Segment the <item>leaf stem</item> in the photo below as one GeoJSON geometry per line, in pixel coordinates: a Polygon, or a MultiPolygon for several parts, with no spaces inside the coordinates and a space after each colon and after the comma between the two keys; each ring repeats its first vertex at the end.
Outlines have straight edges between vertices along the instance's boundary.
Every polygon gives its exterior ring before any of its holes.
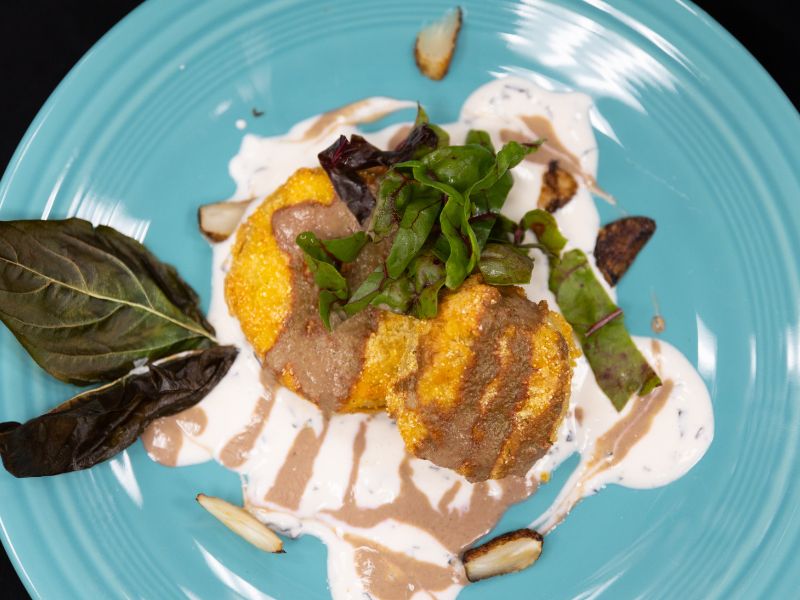
{"type": "Polygon", "coordinates": [[[623,311],[618,307],[617,309],[613,311],[593,324],[586,332],[584,335],[587,338],[615,319],[623,314],[623,311]]]}

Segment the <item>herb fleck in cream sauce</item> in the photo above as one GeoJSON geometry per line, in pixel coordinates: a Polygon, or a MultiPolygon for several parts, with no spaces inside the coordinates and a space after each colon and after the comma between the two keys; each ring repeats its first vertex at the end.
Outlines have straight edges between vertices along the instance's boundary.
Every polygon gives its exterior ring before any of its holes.
{"type": "MultiPolygon", "coordinates": [[[[691,364],[673,346],[643,338],[634,340],[666,383],[649,396],[632,400],[620,414],[601,393],[583,357],[574,372],[569,413],[559,431],[558,441],[525,477],[473,483],[453,472],[407,454],[395,426],[385,414],[344,414],[325,419],[315,405],[262,379],[261,366],[249,350],[236,320],[228,314],[222,287],[233,237],[213,247],[211,319],[221,343],[234,343],[243,349],[226,378],[192,411],[154,423],[142,440],[153,459],[168,465],[189,464],[212,458],[243,475],[245,504],[256,516],[289,535],[315,535],[328,545],[329,586],[335,599],[420,597],[454,598],[466,582],[459,556],[463,548],[490,530],[510,505],[527,497],[571,454],[579,453],[582,461],[552,506],[532,524],[545,532],[551,531],[581,499],[612,483],[635,488],[657,487],[679,478],[703,456],[713,437],[713,414],[707,389],[691,364]]],[[[582,183],[572,201],[554,215],[571,246],[592,253],[600,221],[590,192],[596,190],[597,149],[589,122],[590,99],[582,94],[552,94],[522,79],[504,78],[479,87],[464,104],[459,121],[445,127],[456,144],[471,127],[488,130],[497,148],[507,139],[546,137],[552,141],[513,171],[515,183],[503,212],[516,219],[535,206],[548,160],[556,159],[582,183]]],[[[263,138],[247,134],[229,169],[238,186],[234,199],[269,195],[300,166],[316,167],[316,155],[339,135],[357,134],[356,123],[373,121],[414,104],[383,98],[371,98],[299,123],[283,136],[263,138]]],[[[545,299],[553,309],[558,309],[548,288],[545,257],[540,255],[526,294],[534,301],[545,299]]],[[[403,137],[404,124],[366,136],[376,145],[388,147],[403,137]]]]}

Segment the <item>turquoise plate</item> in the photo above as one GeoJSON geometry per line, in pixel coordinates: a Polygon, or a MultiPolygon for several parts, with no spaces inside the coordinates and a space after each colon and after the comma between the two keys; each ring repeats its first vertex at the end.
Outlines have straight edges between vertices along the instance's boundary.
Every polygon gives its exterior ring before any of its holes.
{"type": "MultiPolygon", "coordinates": [[[[410,55],[413,38],[423,22],[442,14],[452,1],[334,2],[150,0],[121,22],[75,67],[40,112],[17,151],[0,185],[0,218],[62,218],[76,214],[111,224],[141,238],[161,257],[174,263],[207,299],[210,249],[197,233],[194,214],[198,204],[230,196],[235,188],[226,168],[243,137],[235,122],[243,118],[248,133],[277,134],[304,117],[372,94],[419,99],[439,122],[454,119],[468,92],[492,78],[511,72],[555,88],[580,90],[594,97],[599,113],[600,183],[619,199],[619,207],[600,206],[605,220],[624,213],[653,215],[660,230],[621,285],[620,298],[633,332],[648,335],[654,293],[668,325],[663,337],[680,348],[699,369],[714,397],[717,436],[705,458],[686,477],[663,489],[636,491],[613,487],[585,501],[547,541],[546,553],[534,569],[467,587],[462,598],[796,598],[800,580],[800,281],[800,155],[800,118],[772,80],[735,40],[701,11],[684,1],[464,2],[465,23],[449,76],[438,84],[420,76],[410,55]]],[[[203,513],[192,499],[198,490],[239,500],[238,477],[213,464],[173,470],[151,463],[138,443],[113,460],[88,471],[47,479],[17,480],[0,472],[0,512],[4,543],[32,596],[47,598],[327,598],[325,548],[311,537],[288,542],[286,556],[260,554],[203,513]]],[[[54,405],[73,391],[42,373],[4,328],[0,333],[0,420],[25,420],[54,405]]],[[[508,512],[498,529],[523,526],[550,502],[571,468],[567,464],[538,496],[508,512]]]]}

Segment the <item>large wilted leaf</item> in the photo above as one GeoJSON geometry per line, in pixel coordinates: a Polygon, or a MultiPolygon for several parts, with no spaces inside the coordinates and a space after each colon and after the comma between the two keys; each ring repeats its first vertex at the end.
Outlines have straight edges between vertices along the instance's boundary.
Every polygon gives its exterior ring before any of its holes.
{"type": "Polygon", "coordinates": [[[197,403],[224,377],[237,355],[237,349],[231,346],[214,346],[208,349],[191,351],[159,361],[135,371],[112,383],[76,396],[52,410],[23,424],[11,422],[0,424],[0,453],[5,468],[16,477],[27,477],[52,475],[89,468],[112,457],[132,444],[153,420],[183,411],[197,403]]]}
{"type": "Polygon", "coordinates": [[[213,329],[200,312],[198,296],[170,265],[162,263],[140,243],[106,226],[93,227],[89,222],[77,218],[60,221],[0,221],[0,318],[41,367],[62,381],[79,384],[113,380],[129,372],[137,361],[155,359],[213,343],[213,329]]]}

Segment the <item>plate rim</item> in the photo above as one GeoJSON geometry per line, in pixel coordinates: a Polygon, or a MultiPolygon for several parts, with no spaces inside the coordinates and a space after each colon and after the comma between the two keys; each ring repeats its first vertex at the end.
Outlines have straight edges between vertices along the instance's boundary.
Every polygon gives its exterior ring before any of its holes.
{"type": "MultiPolygon", "coordinates": [[[[699,52],[708,57],[725,48],[730,53],[725,57],[726,62],[737,62],[739,70],[734,77],[729,71],[723,74],[739,92],[758,90],[765,102],[770,102],[771,110],[759,113],[768,126],[769,133],[785,150],[783,157],[791,167],[800,186],[800,153],[790,142],[800,138],[800,114],[781,87],[745,46],[704,10],[689,0],[672,0],[657,4],[638,5],[628,0],[609,0],[622,14],[628,14],[627,8],[634,6],[662,22],[670,21],[673,26],[685,26],[699,52]],[[694,32],[704,30],[714,35],[693,37],[694,32]]],[[[188,2],[171,2],[167,0],[146,0],[110,28],[98,41],[93,44],[64,77],[44,102],[19,142],[0,179],[0,209],[15,180],[17,171],[26,158],[29,148],[35,144],[41,133],[58,117],[60,109],[72,95],[81,93],[86,79],[92,77],[92,69],[114,65],[112,49],[125,45],[127,34],[142,30],[149,22],[163,18],[179,4],[192,5],[188,2]]],[[[0,538],[7,554],[25,588],[32,597],[40,597],[38,590],[18,556],[6,528],[4,510],[0,506],[0,538]]],[[[786,210],[793,219],[800,220],[800,206],[790,204],[786,198],[776,197],[775,204],[786,210]]],[[[752,104],[752,98],[742,95],[748,104],[752,104]]],[[[589,3],[595,6],[606,3],[599,1],[589,3]]],[[[242,9],[248,5],[242,2],[242,9]]]]}

